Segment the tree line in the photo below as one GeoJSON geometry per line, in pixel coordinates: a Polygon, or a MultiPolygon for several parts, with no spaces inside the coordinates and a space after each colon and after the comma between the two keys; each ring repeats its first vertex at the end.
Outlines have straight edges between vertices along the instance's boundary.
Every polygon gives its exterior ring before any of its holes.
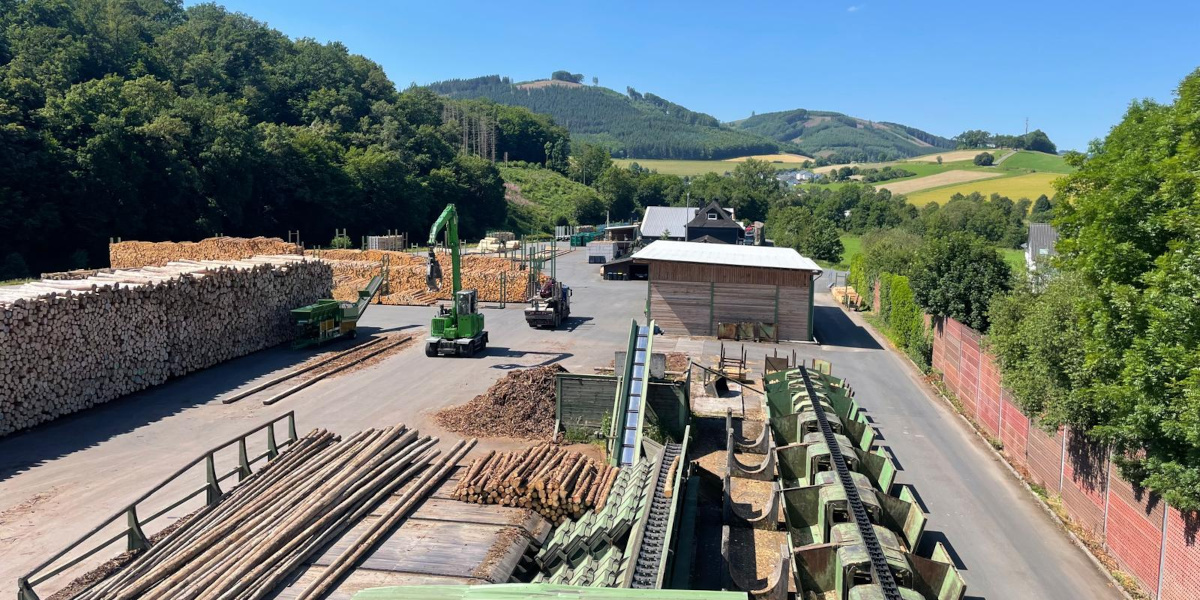
{"type": "MultiPolygon", "coordinates": [[[[459,204],[464,236],[477,236],[506,218],[503,184],[493,163],[461,151],[462,122],[445,120],[446,100],[425,89],[398,91],[375,62],[348,52],[343,44],[291,39],[248,17],[205,4],[185,8],[177,1],[108,2],[101,0],[0,0],[0,157],[0,279],[22,277],[42,271],[106,265],[108,239],[192,240],[215,234],[281,236],[297,229],[308,243],[328,243],[334,227],[350,229],[354,236],[400,229],[419,239],[445,203],[459,204]]],[[[519,108],[469,103],[461,108],[497,128],[496,151],[565,170],[570,149],[566,131],[543,116],[519,108]]]]}
{"type": "Polygon", "coordinates": [[[1161,494],[1171,505],[1184,511],[1200,509],[1200,329],[1200,269],[1195,261],[1200,252],[1196,215],[1200,215],[1200,124],[1200,68],[1184,78],[1172,104],[1136,100],[1103,141],[1093,143],[1087,154],[1067,157],[1078,170],[1060,182],[1060,191],[1070,199],[1052,207],[1052,221],[1059,231],[1058,257],[1039,267],[1036,275],[994,300],[988,339],[999,360],[1004,381],[1024,410],[1048,429],[1064,424],[1114,451],[1114,465],[1137,487],[1161,494]]]}
{"type": "Polygon", "coordinates": [[[597,86],[581,87],[554,85],[533,88],[520,86],[498,75],[466,80],[453,80],[431,84],[429,89],[452,98],[484,98],[500,104],[521,106],[550,116],[558,123],[569,129],[575,142],[600,145],[608,150],[611,156],[622,158],[692,159],[720,159],[778,152],[781,146],[777,141],[722,125],[712,116],[692,111],[655,95],[630,90],[628,96],[597,86]]]}
{"type": "Polygon", "coordinates": [[[1200,510],[1200,327],[1200,272],[1195,259],[1200,254],[1195,215],[1200,214],[1200,138],[1191,133],[1200,129],[1200,68],[1184,79],[1172,104],[1137,100],[1104,140],[1092,143],[1087,154],[1071,153],[1067,161],[1078,170],[1057,183],[1062,201],[1040,196],[1030,207],[1029,221],[1049,221],[1059,230],[1058,255],[1040,259],[1033,270],[1010,271],[983,237],[960,230],[979,217],[1007,212],[1005,199],[969,199],[975,209],[926,222],[923,234],[910,227],[876,231],[864,236],[862,252],[851,263],[850,283],[863,290],[880,283],[882,325],[917,362],[927,367],[931,345],[919,313],[954,318],[985,334],[984,343],[998,359],[1003,384],[1027,416],[1048,432],[1068,425],[1103,452],[1112,451],[1113,463],[1133,486],[1157,494],[1181,511],[1200,510]]]}
{"type": "Polygon", "coordinates": [[[959,149],[1006,148],[1035,151],[1053,154],[1057,154],[1057,147],[1041,129],[1036,129],[1023,135],[1007,135],[989,132],[982,130],[967,130],[953,138],[959,149]]]}
{"type": "Polygon", "coordinates": [[[789,144],[797,151],[817,158],[817,166],[855,162],[879,162],[900,159],[929,153],[941,148],[954,148],[954,141],[915,128],[893,123],[869,123],[837,112],[797,110],[758,114],[736,123],[737,127],[789,144]]]}

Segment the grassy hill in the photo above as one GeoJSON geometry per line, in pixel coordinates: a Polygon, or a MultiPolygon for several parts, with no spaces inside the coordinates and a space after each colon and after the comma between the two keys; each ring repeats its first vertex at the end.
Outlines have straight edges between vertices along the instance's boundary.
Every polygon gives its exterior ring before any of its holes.
{"type": "Polygon", "coordinates": [[[596,195],[595,190],[549,169],[532,167],[505,166],[501,164],[499,168],[505,187],[505,195],[509,205],[509,226],[524,232],[543,231],[551,227],[562,217],[574,223],[574,199],[582,195],[596,195]]]}
{"type": "Polygon", "coordinates": [[[732,123],[737,128],[795,146],[801,153],[816,156],[838,155],[856,161],[887,161],[926,154],[941,149],[952,149],[956,146],[952,140],[900,124],[869,121],[834,112],[798,109],[794,110],[760,114],[732,123]]]}
{"type": "Polygon", "coordinates": [[[690,110],[650,93],[621,94],[603,87],[547,80],[514,84],[508,77],[489,76],[472,79],[439,82],[427,86],[437,93],[453,98],[483,98],[502,104],[523,106],[535,112],[548,114],[571,132],[573,141],[604,144],[617,157],[670,159],[720,159],[759,154],[770,154],[789,149],[787,145],[754,133],[723,125],[715,117],[690,110]]]}

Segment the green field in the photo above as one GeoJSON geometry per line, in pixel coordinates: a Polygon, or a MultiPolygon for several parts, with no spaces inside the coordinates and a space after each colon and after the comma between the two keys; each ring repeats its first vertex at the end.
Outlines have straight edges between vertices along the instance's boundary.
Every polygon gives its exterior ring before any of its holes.
{"type": "Polygon", "coordinates": [[[1053,182],[1062,175],[1054,173],[1030,173],[957,184],[910,193],[906,195],[910,204],[921,207],[933,202],[944,203],[954,194],[960,193],[965,195],[977,191],[987,196],[995,192],[1015,200],[1022,198],[1036,199],[1041,193],[1051,197],[1055,192],[1053,182]]]}
{"type": "MultiPolygon", "coordinates": [[[[1061,157],[1037,152],[1020,151],[996,167],[976,167],[971,160],[962,160],[938,164],[934,162],[918,162],[898,161],[882,163],[863,163],[855,165],[864,168],[881,168],[887,166],[902,168],[915,173],[916,177],[932,175],[952,170],[986,170],[993,169],[1026,173],[1035,171],[1042,172],[1067,173],[1073,171],[1061,157]]],[[[695,176],[710,172],[721,174],[732,171],[739,163],[722,160],[671,160],[649,159],[614,159],[615,164],[626,167],[636,162],[642,167],[662,173],[683,176],[695,176]]],[[[796,169],[801,168],[798,163],[772,162],[775,169],[796,169]]],[[[815,169],[819,172],[827,171],[830,167],[815,169]]],[[[998,158],[1008,151],[997,152],[998,158]]],[[[904,179],[891,180],[900,181],[904,179]]]]}
{"type": "Polygon", "coordinates": [[[861,252],[861,237],[850,234],[842,234],[840,237],[844,250],[840,261],[836,263],[832,263],[827,261],[816,260],[819,266],[825,269],[842,270],[848,270],[851,259],[861,252]]]}
{"type": "MultiPolygon", "coordinates": [[[[671,160],[649,159],[614,159],[614,163],[623,167],[629,167],[633,162],[644,168],[653,170],[659,173],[682,176],[698,176],[710,172],[721,174],[733,171],[739,163],[731,161],[717,160],[671,160]]],[[[772,166],[781,170],[798,169],[802,167],[797,163],[792,163],[772,162],[772,166]]]]}
{"type": "Polygon", "coordinates": [[[1038,152],[1026,151],[1021,151],[1001,163],[1000,168],[1008,170],[1026,169],[1031,171],[1059,173],[1070,173],[1075,170],[1066,164],[1065,160],[1060,156],[1038,152]]]}
{"type": "Polygon", "coordinates": [[[1022,272],[1026,270],[1027,266],[1025,260],[1025,250],[1008,248],[997,248],[1002,255],[1007,263],[1011,266],[1014,272],[1022,272]]]}

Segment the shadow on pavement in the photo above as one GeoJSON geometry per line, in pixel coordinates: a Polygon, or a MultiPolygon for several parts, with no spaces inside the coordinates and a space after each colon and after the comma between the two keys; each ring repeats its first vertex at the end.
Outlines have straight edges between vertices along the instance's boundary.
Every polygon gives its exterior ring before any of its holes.
{"type": "Polygon", "coordinates": [[[935,530],[926,530],[922,536],[916,553],[922,556],[930,556],[936,544],[940,542],[944,547],[955,567],[960,570],[968,570],[959,555],[949,540],[943,532],[935,530]]]}
{"type": "Polygon", "coordinates": [[[506,347],[490,346],[484,351],[476,354],[475,358],[486,356],[508,358],[521,358],[532,355],[543,355],[548,358],[540,362],[533,364],[504,363],[493,365],[489,368],[504,370],[523,369],[544,366],[562,361],[572,357],[573,353],[563,352],[543,352],[514,350],[506,347]]]}
{"type": "Polygon", "coordinates": [[[878,350],[882,348],[864,328],[855,324],[839,307],[816,305],[814,309],[814,316],[816,336],[821,345],[878,350]]]}

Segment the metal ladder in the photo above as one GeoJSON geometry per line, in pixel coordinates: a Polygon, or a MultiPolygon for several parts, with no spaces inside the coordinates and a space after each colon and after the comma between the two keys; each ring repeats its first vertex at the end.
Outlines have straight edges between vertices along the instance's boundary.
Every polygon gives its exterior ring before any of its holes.
{"type": "Polygon", "coordinates": [[[669,482],[671,467],[682,448],[681,444],[667,443],[664,447],[656,485],[635,566],[631,588],[653,589],[657,586],[662,555],[665,550],[664,544],[669,525],[668,520],[670,516],[671,500],[664,493],[669,482]]]}
{"type": "Polygon", "coordinates": [[[844,490],[858,529],[868,553],[870,559],[875,582],[880,586],[887,600],[902,600],[898,586],[888,565],[885,555],[864,507],[856,485],[851,478],[850,473],[825,413],[820,404],[806,367],[800,365],[799,369],[809,398],[815,409],[815,413],[838,477],[844,490]]]}
{"type": "Polygon", "coordinates": [[[639,450],[645,393],[648,379],[651,332],[650,325],[637,327],[637,338],[632,357],[627,357],[632,363],[627,380],[621,383],[626,391],[627,403],[621,426],[621,446],[619,452],[619,466],[631,466],[637,462],[639,450]]]}

